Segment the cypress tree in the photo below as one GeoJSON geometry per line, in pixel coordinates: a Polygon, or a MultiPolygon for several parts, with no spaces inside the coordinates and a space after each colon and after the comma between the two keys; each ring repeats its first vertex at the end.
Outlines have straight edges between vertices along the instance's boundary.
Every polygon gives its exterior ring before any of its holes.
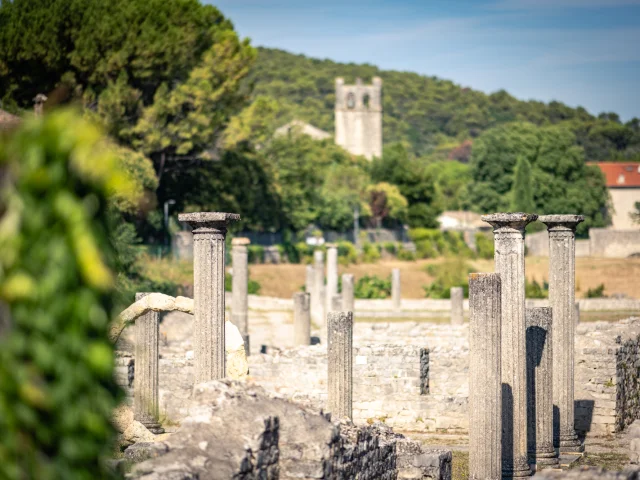
{"type": "Polygon", "coordinates": [[[513,212],[525,212],[530,213],[535,211],[535,204],[533,196],[531,177],[531,165],[526,157],[519,157],[517,161],[514,173],[514,181],[510,193],[511,198],[510,209],[513,212]]]}

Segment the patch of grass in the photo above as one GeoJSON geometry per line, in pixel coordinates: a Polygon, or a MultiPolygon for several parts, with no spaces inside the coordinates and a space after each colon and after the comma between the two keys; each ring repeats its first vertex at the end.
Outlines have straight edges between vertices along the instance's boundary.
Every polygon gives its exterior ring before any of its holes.
{"type": "Polygon", "coordinates": [[[469,453],[462,451],[452,451],[452,480],[467,480],[469,477],[469,453]]]}
{"type": "Polygon", "coordinates": [[[588,466],[599,467],[613,471],[620,471],[628,464],[629,460],[628,456],[626,454],[612,453],[585,453],[583,457],[573,464],[570,468],[571,469],[588,466]]]}

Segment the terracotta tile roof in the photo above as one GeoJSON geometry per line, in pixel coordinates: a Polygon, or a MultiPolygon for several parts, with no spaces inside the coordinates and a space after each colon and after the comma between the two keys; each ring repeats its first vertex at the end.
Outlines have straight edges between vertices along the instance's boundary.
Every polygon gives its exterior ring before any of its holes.
{"type": "Polygon", "coordinates": [[[596,165],[602,170],[605,175],[607,187],[611,188],[614,187],[622,188],[627,187],[640,187],[640,162],[597,162],[599,163],[592,163],[596,165]]]}
{"type": "Polygon", "coordinates": [[[4,129],[8,129],[16,125],[20,122],[20,118],[5,111],[0,108],[0,130],[4,129]]]}

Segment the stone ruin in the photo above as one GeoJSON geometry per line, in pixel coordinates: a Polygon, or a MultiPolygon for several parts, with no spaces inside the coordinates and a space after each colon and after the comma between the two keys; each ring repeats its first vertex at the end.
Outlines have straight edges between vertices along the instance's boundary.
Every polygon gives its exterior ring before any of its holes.
{"type": "MultiPolygon", "coordinates": [[[[151,294],[124,311],[116,332],[137,319],[135,346],[122,349],[117,360],[117,379],[133,396],[136,419],[150,429],[159,428],[158,417],[182,424],[176,433],[150,446],[136,444],[125,451],[133,460],[153,456],[135,468],[137,478],[272,478],[276,475],[293,478],[450,478],[451,452],[428,451],[388,429],[470,434],[470,478],[495,478],[527,476],[535,469],[558,466],[558,454],[580,453],[584,435],[605,435],[620,431],[640,416],[640,384],[638,380],[640,319],[577,325],[574,292],[575,227],[582,219],[574,215],[553,215],[539,218],[548,226],[550,241],[550,298],[547,305],[535,307],[524,298],[524,227],[537,216],[528,214],[497,214],[484,217],[494,228],[496,247],[496,273],[470,275],[469,324],[464,324],[465,302],[461,291],[451,291],[451,326],[422,322],[354,323],[353,275],[344,275],[342,295],[337,295],[337,249],[328,247],[326,286],[324,256],[316,251],[313,265],[307,267],[306,292],[293,295],[290,350],[270,344],[259,355],[249,349],[249,338],[259,338],[257,327],[249,325],[251,303],[240,283],[247,282],[246,242],[234,243],[234,282],[231,317],[242,329],[224,321],[224,236],[229,214],[201,213],[182,217],[194,226],[195,301],[151,294]],[[169,342],[154,351],[137,343],[157,343],[158,318],[155,313],[155,338],[139,315],[163,310],[194,313],[194,318],[182,316],[176,323],[189,330],[190,341],[177,345],[169,342]],[[306,457],[287,429],[309,431],[306,422],[335,429],[335,435],[303,443],[318,454],[315,476],[296,475],[286,460],[292,450],[306,457]],[[249,372],[248,383],[211,382],[225,377],[244,378],[249,372]],[[227,463],[216,477],[206,476],[223,457],[227,463]],[[155,356],[156,367],[146,368],[148,355],[155,356]],[[168,472],[180,463],[184,477],[168,472]],[[244,434],[244,451],[234,439],[244,434]],[[206,436],[222,450],[211,449],[206,436]],[[137,378],[150,372],[155,380],[137,378]],[[236,419],[237,411],[245,412],[241,421],[236,419]],[[356,460],[375,457],[377,462],[356,460]]],[[[393,273],[392,312],[411,302],[400,302],[400,271],[393,273]]]]}

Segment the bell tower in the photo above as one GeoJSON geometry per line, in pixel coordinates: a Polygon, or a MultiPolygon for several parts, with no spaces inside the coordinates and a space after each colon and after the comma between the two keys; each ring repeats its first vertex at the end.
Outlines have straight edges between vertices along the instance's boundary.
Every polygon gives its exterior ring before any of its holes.
{"type": "Polygon", "coordinates": [[[371,85],[363,85],[361,79],[357,79],[355,85],[345,85],[343,78],[336,78],[335,131],[335,142],[353,154],[365,156],[369,160],[382,155],[382,101],[381,97],[382,81],[379,77],[373,77],[371,85]]]}

